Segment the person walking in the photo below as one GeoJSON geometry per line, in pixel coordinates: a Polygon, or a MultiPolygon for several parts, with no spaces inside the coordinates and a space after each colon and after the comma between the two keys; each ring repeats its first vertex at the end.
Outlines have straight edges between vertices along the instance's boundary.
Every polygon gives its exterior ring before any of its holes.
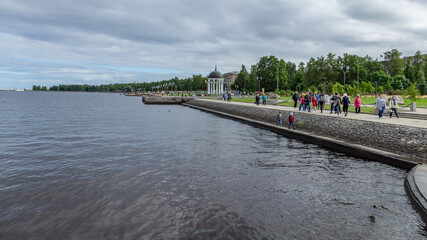
{"type": "Polygon", "coordinates": [[[226,93],[224,93],[223,96],[223,100],[226,101],[227,97],[226,93]]]}
{"type": "MultiPolygon", "coordinates": [[[[318,100],[319,96],[317,92],[314,93],[314,97],[316,100],[316,107],[318,110],[318,100]]],[[[313,103],[314,104],[314,100],[313,103]]],[[[314,105],[312,106],[314,107],[314,105]]]]}
{"type": "Polygon", "coordinates": [[[357,94],[357,95],[354,102],[355,111],[356,115],[358,113],[360,113],[361,107],[361,103],[360,94],[357,94]]]}
{"type": "Polygon", "coordinates": [[[301,111],[301,107],[303,107],[303,111],[307,110],[306,109],[305,102],[304,98],[305,100],[305,95],[303,92],[300,96],[299,101],[299,111],[301,111]]]}
{"type": "Polygon", "coordinates": [[[321,111],[322,114],[323,112],[323,110],[325,102],[325,94],[324,96],[323,92],[321,92],[318,97],[318,104],[321,111]]]}
{"type": "Polygon", "coordinates": [[[382,118],[382,116],[386,108],[386,102],[384,98],[383,94],[380,94],[378,98],[376,100],[376,106],[378,113],[379,118],[382,118]]]}
{"type": "Polygon", "coordinates": [[[267,101],[267,95],[264,94],[262,97],[262,102],[263,100],[262,105],[266,105],[267,101]]]}
{"type": "Polygon", "coordinates": [[[311,109],[310,105],[311,101],[311,96],[309,91],[308,91],[305,96],[304,102],[305,101],[306,108],[308,111],[309,113],[311,109]]]}
{"type": "Polygon", "coordinates": [[[231,101],[231,97],[232,99],[231,94],[232,93],[228,92],[228,99],[227,97],[228,101],[231,101]]]}
{"type": "Polygon", "coordinates": [[[347,116],[348,112],[348,108],[350,104],[350,100],[346,93],[345,92],[342,100],[343,108],[343,113],[345,113],[344,117],[345,116],[347,116]]]}
{"type": "Polygon", "coordinates": [[[297,106],[297,102],[299,98],[298,93],[298,91],[297,91],[293,94],[292,98],[294,102],[294,108],[298,107],[297,106]]]}
{"type": "Polygon", "coordinates": [[[260,102],[260,98],[258,93],[255,98],[256,101],[255,102],[258,106],[260,102]]]}
{"type": "Polygon", "coordinates": [[[293,130],[294,130],[294,117],[293,112],[291,112],[288,119],[289,123],[288,129],[290,129],[291,125],[293,130]]]}
{"type": "Polygon", "coordinates": [[[282,115],[280,111],[279,112],[276,117],[276,126],[280,126],[278,125],[282,126],[282,115]]]}
{"type": "Polygon", "coordinates": [[[389,102],[390,112],[390,118],[392,118],[392,116],[393,112],[394,112],[398,120],[399,118],[397,111],[398,107],[399,107],[398,104],[396,97],[397,96],[392,96],[392,97],[389,102]]]}
{"type": "Polygon", "coordinates": [[[335,108],[334,109],[335,96],[331,93],[330,101],[331,107],[330,115],[331,114],[332,114],[335,108]]]}
{"type": "Polygon", "coordinates": [[[318,102],[315,96],[312,96],[312,97],[311,101],[312,99],[313,110],[317,111],[316,110],[318,105],[318,102]]]}
{"type": "Polygon", "coordinates": [[[334,102],[335,110],[337,114],[338,117],[340,113],[341,98],[340,98],[338,93],[336,93],[334,102]]]}

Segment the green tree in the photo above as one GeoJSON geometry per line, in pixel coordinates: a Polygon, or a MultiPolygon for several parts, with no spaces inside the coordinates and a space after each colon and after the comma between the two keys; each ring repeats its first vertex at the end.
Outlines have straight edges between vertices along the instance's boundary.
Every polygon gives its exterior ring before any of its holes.
{"type": "Polygon", "coordinates": [[[402,90],[405,89],[410,86],[411,83],[410,82],[405,76],[406,75],[398,75],[394,77],[391,83],[391,84],[394,88],[393,83],[395,82],[396,84],[400,84],[397,82],[400,82],[402,86],[400,87],[402,88],[396,88],[394,89],[398,89],[402,90]]]}
{"type": "Polygon", "coordinates": [[[257,77],[257,65],[255,64],[253,65],[251,65],[251,71],[249,76],[249,80],[248,91],[253,92],[258,91],[259,85],[257,77]]]}
{"type": "Polygon", "coordinates": [[[424,78],[419,82],[418,86],[419,92],[420,90],[421,95],[426,95],[427,93],[427,83],[424,78]]]}
{"type": "Polygon", "coordinates": [[[347,91],[349,95],[354,97],[358,94],[360,94],[359,90],[356,86],[350,85],[348,85],[347,90],[347,91]]]}
{"type": "Polygon", "coordinates": [[[360,86],[360,90],[365,94],[371,94],[375,92],[375,87],[369,82],[362,81],[361,85],[360,86]]]}
{"type": "Polygon", "coordinates": [[[274,56],[265,56],[261,57],[257,65],[257,77],[262,80],[260,82],[261,88],[265,88],[266,92],[267,91],[273,92],[277,87],[277,82],[279,82],[279,88],[287,88],[287,82],[286,63],[284,60],[280,60],[274,56]]]}
{"type": "Polygon", "coordinates": [[[405,94],[409,96],[409,99],[413,102],[415,102],[417,98],[418,95],[420,95],[420,93],[417,89],[415,85],[416,84],[412,84],[405,90],[405,94]]]}
{"type": "Polygon", "coordinates": [[[386,86],[392,79],[391,77],[387,75],[382,71],[377,71],[370,74],[370,78],[371,82],[375,83],[376,80],[378,85],[379,86],[386,86]]]}
{"type": "Polygon", "coordinates": [[[385,61],[384,63],[388,73],[389,74],[392,76],[402,75],[403,74],[404,66],[404,62],[401,58],[402,53],[400,52],[396,49],[392,49],[391,51],[388,51],[384,53],[385,55],[385,61]]]}
{"type": "Polygon", "coordinates": [[[412,65],[414,66],[414,70],[416,74],[417,73],[421,70],[423,70],[423,65],[425,65],[425,59],[421,53],[420,51],[417,51],[414,56],[413,56],[411,60],[412,60],[412,65]]]}
{"type": "Polygon", "coordinates": [[[416,74],[415,69],[414,67],[410,65],[410,59],[405,65],[405,67],[404,74],[407,79],[409,79],[410,82],[413,83],[416,81],[416,74]]]}
{"type": "Polygon", "coordinates": [[[245,65],[242,64],[241,70],[240,71],[233,85],[238,87],[234,89],[244,92],[250,89],[250,77],[245,65]]]}

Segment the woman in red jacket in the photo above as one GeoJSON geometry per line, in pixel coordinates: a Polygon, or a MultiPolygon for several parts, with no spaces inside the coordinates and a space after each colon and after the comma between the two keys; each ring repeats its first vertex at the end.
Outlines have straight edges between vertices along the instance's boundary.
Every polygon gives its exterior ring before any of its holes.
{"type": "Polygon", "coordinates": [[[318,103],[314,95],[312,97],[313,110],[316,110],[318,103]]]}

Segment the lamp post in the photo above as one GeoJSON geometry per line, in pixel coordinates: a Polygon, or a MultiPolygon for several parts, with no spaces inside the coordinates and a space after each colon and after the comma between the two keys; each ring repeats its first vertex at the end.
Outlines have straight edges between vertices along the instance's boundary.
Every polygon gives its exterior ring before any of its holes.
{"type": "Polygon", "coordinates": [[[340,67],[343,72],[344,76],[344,93],[345,91],[345,78],[346,72],[350,71],[349,70],[349,66],[346,66],[346,67],[343,65],[340,66],[340,67]]]}
{"type": "Polygon", "coordinates": [[[277,67],[277,77],[276,75],[277,81],[277,87],[276,88],[278,92],[279,90],[279,64],[277,67]]]}
{"type": "Polygon", "coordinates": [[[258,90],[260,93],[260,82],[262,81],[262,77],[258,77],[259,86],[259,90],[258,90]]]}
{"type": "Polygon", "coordinates": [[[357,71],[357,80],[358,86],[359,88],[359,83],[360,85],[359,80],[359,60],[357,57],[357,68],[358,66],[357,71]]]}
{"type": "Polygon", "coordinates": [[[302,84],[298,84],[298,89],[299,91],[297,92],[301,93],[300,86],[302,84]]]}
{"type": "Polygon", "coordinates": [[[375,89],[376,97],[377,95],[377,81],[375,81],[376,86],[375,89]]]}

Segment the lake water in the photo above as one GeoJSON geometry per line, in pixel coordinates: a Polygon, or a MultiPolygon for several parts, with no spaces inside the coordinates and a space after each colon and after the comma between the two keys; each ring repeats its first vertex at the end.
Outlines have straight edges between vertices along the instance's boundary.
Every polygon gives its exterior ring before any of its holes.
{"type": "Polygon", "coordinates": [[[406,171],[379,163],[366,161],[330,151],[318,146],[287,138],[274,133],[183,106],[144,105],[139,97],[128,97],[118,94],[34,92],[0,92],[0,239],[425,239],[426,233],[425,226],[417,212],[412,208],[403,186],[406,171]]]}

